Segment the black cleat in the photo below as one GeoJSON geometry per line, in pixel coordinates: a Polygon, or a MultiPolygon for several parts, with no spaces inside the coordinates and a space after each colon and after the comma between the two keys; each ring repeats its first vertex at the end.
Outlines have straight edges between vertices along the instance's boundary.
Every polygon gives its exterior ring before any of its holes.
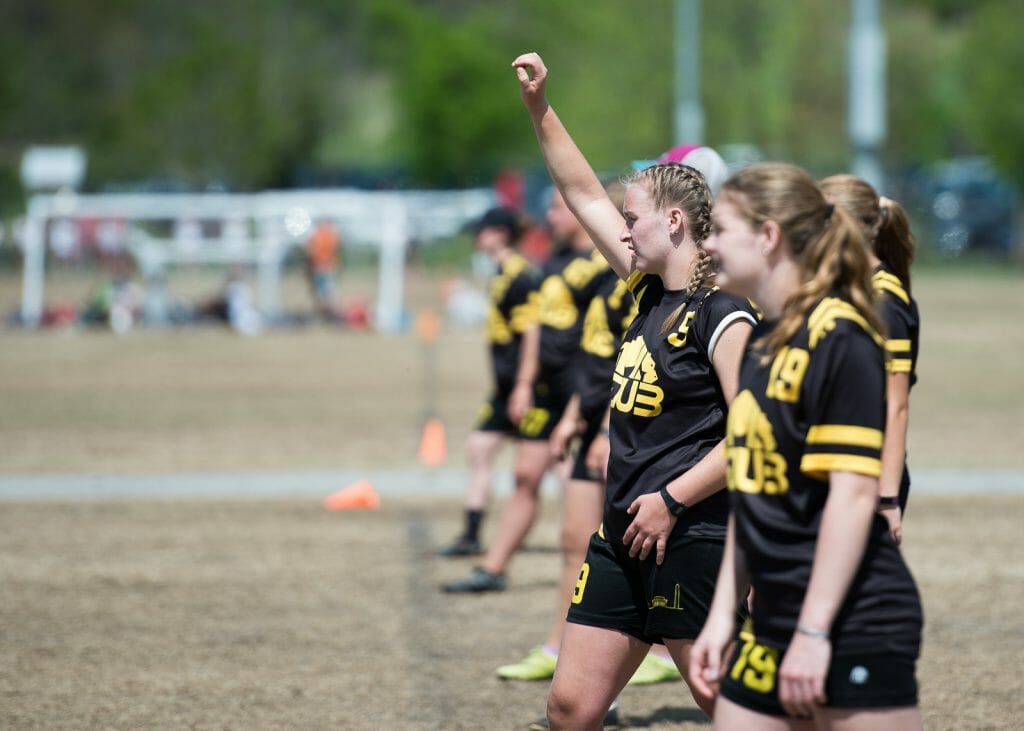
{"type": "Polygon", "coordinates": [[[442,585],[443,591],[447,593],[476,593],[505,591],[506,581],[504,574],[493,574],[480,567],[475,567],[467,578],[442,585]]]}
{"type": "Polygon", "coordinates": [[[437,551],[437,555],[441,557],[452,558],[469,557],[478,556],[483,554],[483,548],[478,540],[471,540],[464,537],[458,539],[451,544],[437,551]]]}

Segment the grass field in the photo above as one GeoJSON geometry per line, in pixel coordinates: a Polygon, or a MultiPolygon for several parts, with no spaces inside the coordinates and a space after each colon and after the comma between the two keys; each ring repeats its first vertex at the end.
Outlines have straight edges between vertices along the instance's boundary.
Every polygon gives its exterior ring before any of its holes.
{"type": "MultiPolygon", "coordinates": [[[[378,513],[329,514],[314,501],[287,499],[4,501],[0,514],[0,729],[517,729],[542,713],[546,684],[505,684],[492,675],[495,666],[515,659],[542,639],[554,605],[558,508],[550,501],[525,553],[515,559],[509,592],[497,596],[449,597],[436,586],[465,572],[469,564],[432,559],[431,550],[458,530],[459,499],[413,494],[387,500],[378,513]]],[[[421,426],[430,404],[447,426],[450,466],[462,465],[461,445],[487,383],[478,332],[446,329],[432,351],[410,334],[386,337],[314,327],[244,339],[217,328],[133,332],[120,338],[104,332],[0,332],[0,474],[142,474],[204,471],[253,472],[414,467],[421,426]],[[424,365],[435,362],[436,377],[428,389],[424,365]]],[[[1024,495],[947,497],[915,495],[906,525],[906,555],[921,587],[928,622],[918,680],[928,729],[1014,729],[1024,720],[1024,682],[1016,671],[1024,651],[1024,566],[1017,560],[1024,495]]],[[[912,395],[911,469],[1024,468],[1020,365],[1024,349],[1020,274],[987,271],[962,275],[948,271],[919,275],[914,287],[925,319],[919,382],[912,395]]],[[[621,709],[629,728],[707,728],[681,684],[626,690],[621,709]]],[[[440,282],[414,270],[408,279],[412,306],[439,306],[440,282]]],[[[17,306],[17,279],[0,274],[0,308],[17,306]]]]}

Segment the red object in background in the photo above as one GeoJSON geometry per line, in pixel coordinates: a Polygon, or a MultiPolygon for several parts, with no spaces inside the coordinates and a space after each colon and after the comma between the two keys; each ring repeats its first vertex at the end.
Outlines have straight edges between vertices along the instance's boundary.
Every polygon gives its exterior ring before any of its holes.
{"type": "Polygon", "coordinates": [[[495,191],[499,207],[510,208],[518,212],[523,211],[525,199],[525,185],[522,174],[517,170],[509,168],[501,171],[496,178],[493,186],[495,191]]]}
{"type": "Polygon", "coordinates": [[[532,226],[522,236],[519,247],[521,253],[529,260],[536,265],[542,264],[549,258],[551,249],[551,239],[549,231],[544,226],[532,226]]]}
{"type": "Polygon", "coordinates": [[[351,297],[346,300],[342,308],[342,319],[345,325],[354,329],[368,329],[370,324],[369,315],[369,310],[366,301],[360,297],[351,297]]]}

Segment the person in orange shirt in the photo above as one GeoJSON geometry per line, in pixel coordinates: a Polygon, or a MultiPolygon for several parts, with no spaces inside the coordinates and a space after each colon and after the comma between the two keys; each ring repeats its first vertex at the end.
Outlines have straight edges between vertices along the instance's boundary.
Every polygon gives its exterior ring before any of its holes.
{"type": "Polygon", "coordinates": [[[339,265],[342,245],[341,237],[334,222],[329,219],[322,219],[317,224],[307,243],[306,252],[306,263],[307,275],[317,313],[326,320],[333,322],[341,321],[341,315],[335,303],[336,276],[339,265]]]}

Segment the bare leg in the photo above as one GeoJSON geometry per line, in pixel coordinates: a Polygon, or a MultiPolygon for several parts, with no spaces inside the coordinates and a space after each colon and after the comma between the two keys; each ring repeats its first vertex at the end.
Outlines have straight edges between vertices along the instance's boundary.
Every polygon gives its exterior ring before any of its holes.
{"type": "Polygon", "coordinates": [[[753,728],[762,731],[814,731],[815,727],[814,722],[809,719],[802,719],[764,714],[745,708],[719,696],[714,708],[714,726],[717,731],[748,731],[753,728]]]}
{"type": "Polygon", "coordinates": [[[691,695],[699,707],[711,718],[715,708],[715,698],[698,693],[689,683],[688,676],[688,670],[691,650],[694,644],[695,640],[666,640],[665,645],[690,688],[691,695]]]}
{"type": "Polygon", "coordinates": [[[538,514],[540,483],[551,462],[550,452],[547,441],[536,441],[520,440],[518,444],[514,474],[515,483],[514,492],[502,512],[498,530],[482,563],[482,568],[492,574],[503,574],[515,552],[519,549],[533,525],[538,514]]]}
{"type": "Polygon", "coordinates": [[[872,709],[845,709],[823,708],[816,715],[818,727],[838,731],[918,731],[924,727],[918,706],[907,707],[872,709]]]}
{"type": "Polygon", "coordinates": [[[603,483],[593,481],[569,480],[564,493],[561,542],[563,562],[556,610],[546,644],[548,648],[556,649],[560,646],[567,610],[579,576],[580,568],[585,559],[590,537],[598,528],[602,519],[605,493],[603,483]]]}
{"type": "Polygon", "coordinates": [[[505,434],[498,432],[476,430],[469,435],[466,447],[469,476],[465,501],[466,510],[486,510],[490,501],[494,472],[494,464],[498,453],[506,438],[505,434]]]}
{"type": "Polygon", "coordinates": [[[548,699],[547,714],[551,729],[600,729],[605,714],[648,651],[649,645],[638,639],[617,631],[569,623],[565,627],[557,666],[548,699]]]}

